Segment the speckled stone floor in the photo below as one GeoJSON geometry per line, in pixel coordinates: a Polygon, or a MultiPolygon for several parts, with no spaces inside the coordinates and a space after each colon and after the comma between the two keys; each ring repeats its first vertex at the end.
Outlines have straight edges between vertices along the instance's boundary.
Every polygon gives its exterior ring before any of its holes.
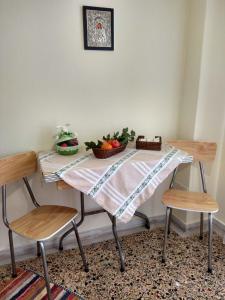
{"type": "MultiPolygon", "coordinates": [[[[114,299],[190,299],[214,299],[225,299],[225,245],[223,245],[222,240],[216,233],[213,237],[213,274],[207,274],[207,235],[204,236],[204,240],[200,241],[197,235],[190,237],[183,238],[172,232],[169,239],[168,246],[168,259],[165,265],[161,263],[161,250],[163,235],[163,229],[158,229],[151,231],[145,231],[127,236],[122,238],[123,246],[126,257],[126,272],[122,273],[119,270],[119,264],[118,257],[113,240],[99,243],[84,247],[89,264],[90,272],[86,273],[82,271],[82,263],[79,255],[78,250],[70,250],[48,255],[49,272],[51,281],[62,285],[73,290],[77,290],[85,299],[95,300],[114,299]]],[[[18,263],[18,267],[31,269],[42,275],[42,267],[40,258],[36,258],[18,263]]],[[[0,277],[6,279],[10,271],[8,266],[0,267],[0,277]]]]}

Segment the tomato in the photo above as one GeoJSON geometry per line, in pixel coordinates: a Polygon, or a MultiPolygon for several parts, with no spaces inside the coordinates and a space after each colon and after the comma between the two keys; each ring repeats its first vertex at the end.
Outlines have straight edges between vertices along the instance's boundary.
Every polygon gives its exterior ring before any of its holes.
{"type": "Polygon", "coordinates": [[[119,145],[121,145],[119,141],[115,139],[116,140],[112,140],[111,144],[113,148],[117,148],[121,146],[119,145]]]}

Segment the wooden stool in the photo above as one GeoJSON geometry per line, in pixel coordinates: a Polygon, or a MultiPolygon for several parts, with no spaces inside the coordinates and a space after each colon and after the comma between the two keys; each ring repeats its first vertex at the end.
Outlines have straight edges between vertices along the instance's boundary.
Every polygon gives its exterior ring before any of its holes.
{"type": "Polygon", "coordinates": [[[74,208],[52,205],[46,205],[40,206],[36,200],[29,183],[27,177],[35,172],[37,168],[37,161],[35,152],[28,152],[11,156],[0,159],[0,186],[2,186],[2,205],[3,219],[4,223],[8,229],[12,269],[12,276],[17,277],[12,233],[14,232],[17,234],[26,238],[37,242],[38,254],[42,256],[48,299],[51,299],[51,293],[45,251],[44,242],[48,240],[64,228],[70,223],[72,223],[83,262],[85,271],[88,271],[88,267],[82,245],[79,236],[76,224],[74,220],[78,214],[77,210],[74,208]],[[6,200],[6,184],[18,181],[18,180],[23,179],[28,192],[35,207],[32,211],[26,214],[18,219],[11,222],[7,221],[6,200]]]}
{"type": "Polygon", "coordinates": [[[174,172],[170,187],[170,189],[164,193],[162,200],[163,203],[166,207],[166,215],[165,226],[164,241],[162,258],[162,262],[165,262],[166,258],[166,250],[167,236],[170,231],[170,225],[172,214],[172,209],[184,210],[186,211],[201,212],[200,239],[202,239],[203,235],[203,213],[208,213],[208,229],[209,233],[208,246],[208,272],[212,273],[212,214],[218,212],[218,204],[207,192],[204,174],[203,162],[207,162],[211,161],[215,158],[216,150],[216,144],[214,143],[191,141],[176,140],[178,141],[168,141],[167,143],[177,148],[185,151],[192,155],[194,160],[199,162],[199,167],[201,178],[203,192],[192,192],[180,190],[173,189],[174,179],[175,181],[176,169],[174,172]]]}

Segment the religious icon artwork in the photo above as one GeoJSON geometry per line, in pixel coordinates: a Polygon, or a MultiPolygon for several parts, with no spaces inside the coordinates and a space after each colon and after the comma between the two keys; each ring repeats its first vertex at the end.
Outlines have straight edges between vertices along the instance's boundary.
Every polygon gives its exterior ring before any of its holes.
{"type": "Polygon", "coordinates": [[[95,7],[87,6],[83,6],[83,15],[84,37],[84,49],[91,50],[114,50],[114,10],[111,8],[95,7]]]}

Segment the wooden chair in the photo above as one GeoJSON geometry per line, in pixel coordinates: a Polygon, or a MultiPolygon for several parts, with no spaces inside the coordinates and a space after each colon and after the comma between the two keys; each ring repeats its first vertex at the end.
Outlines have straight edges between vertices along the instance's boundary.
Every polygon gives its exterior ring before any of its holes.
{"type": "Polygon", "coordinates": [[[15,233],[26,238],[37,242],[38,254],[42,256],[48,299],[51,299],[51,293],[46,259],[44,243],[60,231],[70,223],[72,223],[82,259],[85,271],[88,271],[88,268],[85,256],[79,236],[76,224],[74,220],[78,214],[77,209],[62,206],[50,205],[46,205],[40,206],[36,200],[29,183],[27,177],[35,172],[37,168],[37,161],[35,152],[25,152],[27,153],[18,154],[13,156],[5,157],[0,159],[0,186],[2,186],[2,210],[4,223],[8,229],[10,250],[12,267],[12,276],[17,277],[12,233],[15,233]],[[35,209],[16,220],[9,222],[7,218],[6,201],[6,185],[20,180],[23,179],[28,192],[35,207],[35,209]]]}
{"type": "Polygon", "coordinates": [[[209,162],[214,160],[216,152],[216,144],[214,143],[191,141],[177,140],[173,140],[166,143],[179,149],[183,150],[187,152],[193,156],[194,161],[198,161],[201,179],[202,187],[203,192],[193,192],[173,189],[174,182],[177,170],[175,168],[169,190],[164,193],[162,200],[163,203],[166,207],[166,211],[165,232],[163,250],[162,258],[162,262],[165,262],[166,258],[166,250],[167,236],[170,231],[170,225],[172,214],[172,209],[174,209],[197,212],[201,213],[200,224],[200,239],[204,238],[203,237],[203,213],[208,213],[208,228],[209,232],[208,249],[208,272],[212,273],[212,264],[211,260],[212,252],[212,214],[218,212],[218,206],[216,202],[207,192],[204,173],[204,169],[203,162],[209,162]]]}

